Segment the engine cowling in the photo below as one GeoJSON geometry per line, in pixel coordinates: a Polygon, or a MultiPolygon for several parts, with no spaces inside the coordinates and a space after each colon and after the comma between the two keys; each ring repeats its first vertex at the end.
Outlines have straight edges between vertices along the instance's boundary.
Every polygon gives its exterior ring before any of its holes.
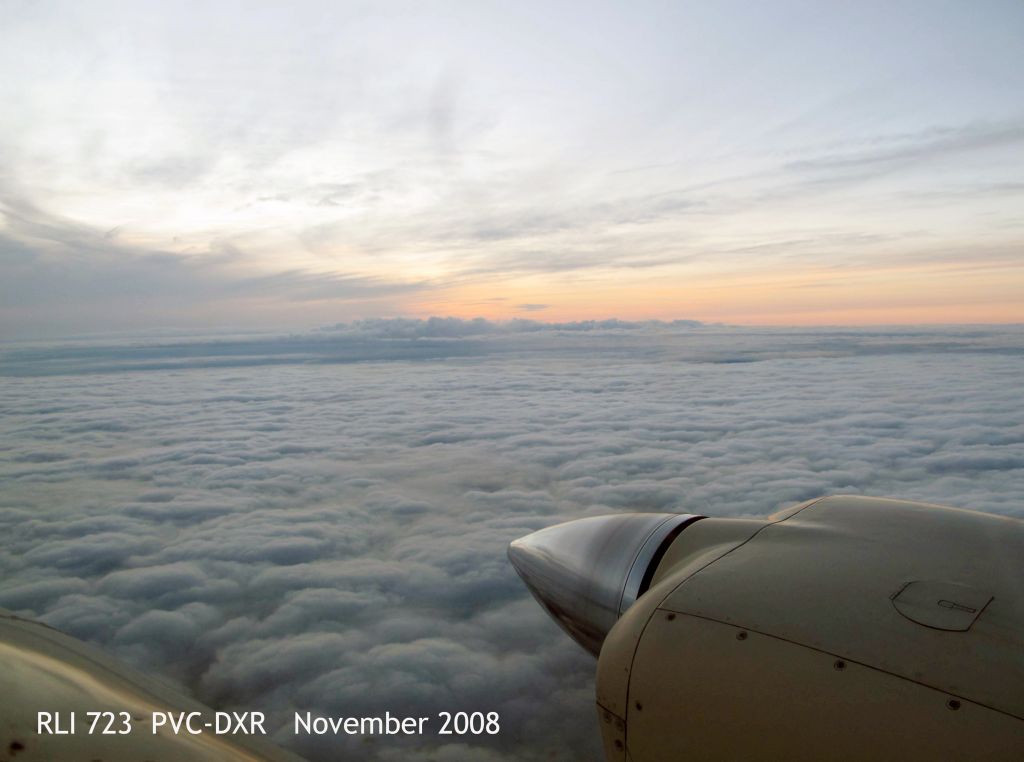
{"type": "MultiPolygon", "coordinates": [[[[914,502],[858,497],[831,497],[804,503],[763,520],[688,517],[662,548],[645,589],[608,627],[599,646],[596,703],[608,760],[646,762],[670,759],[1024,759],[1024,521],[914,502]]],[[[546,543],[546,589],[558,590],[558,611],[585,611],[594,594],[573,602],[564,598],[570,589],[588,589],[580,578],[587,565],[575,564],[572,584],[559,589],[557,547],[570,547],[573,521],[557,529],[558,543],[546,543]]],[[[608,543],[621,539],[627,548],[586,555],[603,580],[596,590],[612,590],[626,563],[599,561],[634,555],[641,518],[634,535],[608,529],[608,543]]],[[[590,622],[599,626],[579,641],[592,643],[612,611],[606,604],[590,622]]],[[[593,519],[583,519],[588,547],[598,547],[593,519]]]]}

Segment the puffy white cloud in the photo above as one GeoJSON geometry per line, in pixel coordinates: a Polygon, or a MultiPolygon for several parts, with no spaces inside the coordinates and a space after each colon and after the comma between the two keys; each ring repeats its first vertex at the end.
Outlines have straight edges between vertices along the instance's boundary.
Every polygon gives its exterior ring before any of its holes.
{"type": "Polygon", "coordinates": [[[1024,372],[1024,340],[1018,328],[862,331],[748,330],[689,325],[600,323],[554,326],[445,320],[353,323],[309,336],[8,349],[0,361],[0,451],[0,605],[43,620],[180,683],[219,707],[268,711],[279,741],[316,760],[336,758],[344,749],[368,759],[594,759],[598,736],[592,696],[593,662],[546,618],[504,560],[507,541],[559,520],[621,510],[675,510],[723,516],[763,515],[792,502],[835,491],[913,498],[1024,516],[1024,417],[1017,380],[1024,372]],[[503,725],[499,736],[363,740],[294,737],[289,721],[292,710],[360,716],[384,713],[435,716],[440,710],[498,711],[503,725]]]}

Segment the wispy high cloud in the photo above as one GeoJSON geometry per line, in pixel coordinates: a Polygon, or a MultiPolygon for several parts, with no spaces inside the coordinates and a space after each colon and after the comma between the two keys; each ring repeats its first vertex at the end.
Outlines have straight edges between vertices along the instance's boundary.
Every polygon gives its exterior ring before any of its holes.
{"type": "Polygon", "coordinates": [[[785,165],[785,169],[805,171],[820,171],[849,170],[882,172],[891,171],[906,164],[956,157],[961,154],[993,148],[1001,148],[1024,143],[1024,124],[972,124],[957,128],[932,128],[913,135],[902,135],[884,142],[889,144],[875,145],[856,151],[843,151],[795,161],[785,165]]]}
{"type": "Polygon", "coordinates": [[[17,196],[0,201],[0,212],[7,232],[0,231],[0,314],[4,314],[10,331],[28,331],[52,323],[65,333],[75,332],[74,325],[83,323],[93,329],[143,327],[196,324],[196,314],[189,315],[189,310],[227,314],[236,309],[251,309],[257,304],[270,315],[307,302],[352,303],[383,302],[428,287],[427,282],[282,268],[266,274],[256,273],[243,252],[229,243],[215,244],[206,252],[188,254],[157,250],[121,241],[117,229],[103,231],[45,211],[17,196]]]}
{"type": "Polygon", "coordinates": [[[638,9],[533,3],[457,10],[384,2],[359,7],[313,1],[294,8],[241,14],[229,7],[139,9],[125,3],[12,5],[0,34],[0,95],[7,117],[0,125],[4,191],[52,215],[59,229],[7,207],[2,330],[21,337],[137,326],[280,330],[369,316],[475,314],[482,295],[505,298],[489,305],[489,317],[515,317],[519,304],[546,304],[553,320],[581,319],[616,312],[628,318],[691,316],[711,321],[808,324],[905,322],[908,292],[919,302],[908,319],[935,322],[1020,320],[1024,269],[1006,263],[999,276],[948,279],[934,258],[955,249],[962,263],[987,262],[1022,244],[1020,147],[1022,141],[1020,11],[1015,5],[824,9],[810,16],[797,3],[766,9],[648,3],[638,9]],[[777,281],[825,284],[836,267],[853,275],[812,306],[781,289],[777,281]],[[56,261],[55,235],[79,254],[56,261]],[[890,288],[878,289],[875,274],[885,267],[890,288]]]}

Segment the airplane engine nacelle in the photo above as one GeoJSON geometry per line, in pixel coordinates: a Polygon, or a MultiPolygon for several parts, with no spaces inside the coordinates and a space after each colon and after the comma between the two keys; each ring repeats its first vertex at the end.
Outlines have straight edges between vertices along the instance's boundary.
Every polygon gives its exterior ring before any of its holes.
{"type": "Polygon", "coordinates": [[[599,656],[596,685],[598,714],[606,758],[618,762],[702,760],[1024,759],[1024,521],[914,502],[858,497],[829,497],[796,506],[763,520],[631,515],[579,520],[536,532],[511,544],[508,554],[534,595],[572,636],[599,656]],[[597,584],[587,587],[587,568],[596,569],[597,584]],[[596,530],[603,518],[617,520],[603,532],[596,530]],[[608,616],[617,593],[619,601],[613,623],[608,616]]]}

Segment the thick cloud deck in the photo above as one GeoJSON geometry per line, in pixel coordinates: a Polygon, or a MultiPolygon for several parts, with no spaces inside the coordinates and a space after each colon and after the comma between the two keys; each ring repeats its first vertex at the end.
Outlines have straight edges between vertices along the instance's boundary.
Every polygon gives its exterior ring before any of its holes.
{"type": "Polygon", "coordinates": [[[366,759],[594,759],[598,748],[592,692],[593,661],[557,630],[527,594],[504,559],[507,541],[558,520],[622,510],[675,510],[725,516],[766,514],[784,504],[831,492],[891,495],[1015,515],[1024,513],[1024,418],[1018,386],[1024,371],[1024,341],[1016,329],[913,331],[760,331],[663,324],[604,323],[497,328],[493,324],[384,322],[334,328],[307,337],[9,349],[0,360],[0,474],[5,484],[0,505],[0,605],[34,616],[181,683],[218,707],[267,711],[278,729],[277,739],[315,760],[335,759],[349,748],[366,759]],[[354,740],[293,737],[289,721],[293,709],[327,715],[433,715],[442,710],[498,711],[503,729],[497,737],[354,740]]]}

